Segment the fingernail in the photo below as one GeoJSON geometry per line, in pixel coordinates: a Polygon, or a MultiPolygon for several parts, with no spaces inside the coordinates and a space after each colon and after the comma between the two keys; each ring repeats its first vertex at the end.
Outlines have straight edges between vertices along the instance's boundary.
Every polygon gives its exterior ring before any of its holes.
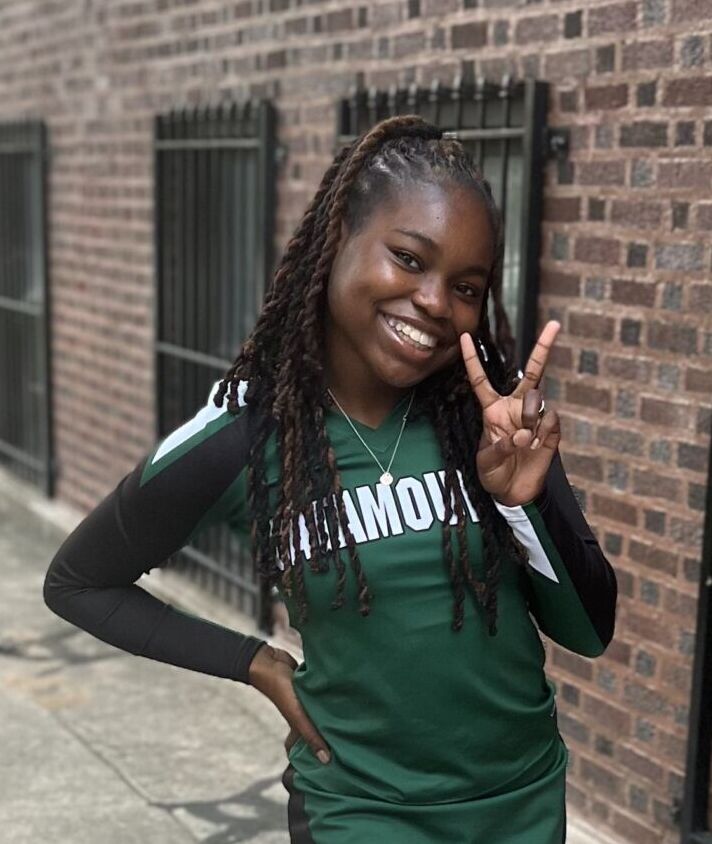
{"type": "Polygon", "coordinates": [[[330,757],[326,750],[320,749],[322,750],[317,751],[317,757],[322,763],[326,764],[330,761],[330,757]]]}
{"type": "Polygon", "coordinates": [[[537,436],[532,442],[530,445],[530,449],[534,450],[535,449],[539,446],[540,442],[539,438],[537,436]]]}

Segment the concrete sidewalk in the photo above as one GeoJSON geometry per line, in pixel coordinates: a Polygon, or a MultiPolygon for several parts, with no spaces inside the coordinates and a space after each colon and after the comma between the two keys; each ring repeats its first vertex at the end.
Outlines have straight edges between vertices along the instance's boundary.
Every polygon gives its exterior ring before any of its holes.
{"type": "Polygon", "coordinates": [[[48,519],[50,509],[61,525],[62,508],[34,497],[24,486],[5,476],[0,479],[0,736],[0,839],[17,844],[180,844],[199,841],[214,844],[287,844],[286,792],[279,779],[287,761],[282,743],[288,731],[282,715],[261,694],[247,686],[138,657],[111,647],[60,619],[43,604],[42,587],[47,566],[66,534],[72,514],[66,515],[64,529],[48,519]]]}
{"type": "MultiPolygon", "coordinates": [[[[0,828],[3,840],[17,844],[184,844],[288,844],[285,790],[280,779],[287,762],[283,742],[289,730],[280,713],[263,695],[244,685],[133,656],[107,645],[64,621],[47,608],[41,595],[45,572],[60,543],[82,516],[64,505],[44,499],[41,494],[0,470],[0,747],[0,828]]],[[[223,606],[176,574],[158,569],[139,581],[141,585],[177,606],[243,632],[257,632],[251,620],[223,606]]],[[[567,844],[617,844],[580,821],[569,808],[567,844]]],[[[281,636],[269,640],[302,660],[297,643],[281,636]]]]}

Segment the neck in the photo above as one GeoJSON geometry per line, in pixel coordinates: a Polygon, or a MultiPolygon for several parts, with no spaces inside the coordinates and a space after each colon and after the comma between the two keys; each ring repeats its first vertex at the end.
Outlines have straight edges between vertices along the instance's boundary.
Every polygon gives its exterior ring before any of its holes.
{"type": "Polygon", "coordinates": [[[362,362],[356,356],[352,359],[341,349],[339,355],[326,354],[325,379],[326,385],[333,393],[344,410],[350,417],[371,427],[378,427],[402,398],[412,392],[412,387],[397,387],[387,384],[376,378],[364,367],[362,362]]]}
{"type": "Polygon", "coordinates": [[[377,386],[373,392],[363,392],[354,381],[350,375],[345,378],[327,378],[327,385],[343,409],[350,417],[371,427],[378,427],[386,418],[402,398],[412,392],[413,388],[390,390],[383,389],[383,385],[377,386]]]}

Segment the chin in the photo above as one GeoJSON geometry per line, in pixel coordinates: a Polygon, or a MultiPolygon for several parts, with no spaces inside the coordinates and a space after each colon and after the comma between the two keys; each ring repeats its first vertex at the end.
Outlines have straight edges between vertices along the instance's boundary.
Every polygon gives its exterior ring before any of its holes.
{"type": "Polygon", "coordinates": [[[428,378],[435,372],[442,367],[433,368],[429,368],[425,370],[420,370],[412,368],[398,368],[379,371],[379,377],[381,381],[391,387],[395,388],[406,389],[414,386],[428,378]]]}

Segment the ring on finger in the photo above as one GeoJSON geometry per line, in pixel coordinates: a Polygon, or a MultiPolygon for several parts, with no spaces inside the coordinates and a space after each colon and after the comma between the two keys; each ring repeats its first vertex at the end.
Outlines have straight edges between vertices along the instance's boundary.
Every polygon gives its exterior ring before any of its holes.
{"type": "Polygon", "coordinates": [[[545,409],[545,401],[543,397],[542,396],[541,403],[541,404],[538,410],[538,415],[540,418],[544,415],[545,409]]]}

